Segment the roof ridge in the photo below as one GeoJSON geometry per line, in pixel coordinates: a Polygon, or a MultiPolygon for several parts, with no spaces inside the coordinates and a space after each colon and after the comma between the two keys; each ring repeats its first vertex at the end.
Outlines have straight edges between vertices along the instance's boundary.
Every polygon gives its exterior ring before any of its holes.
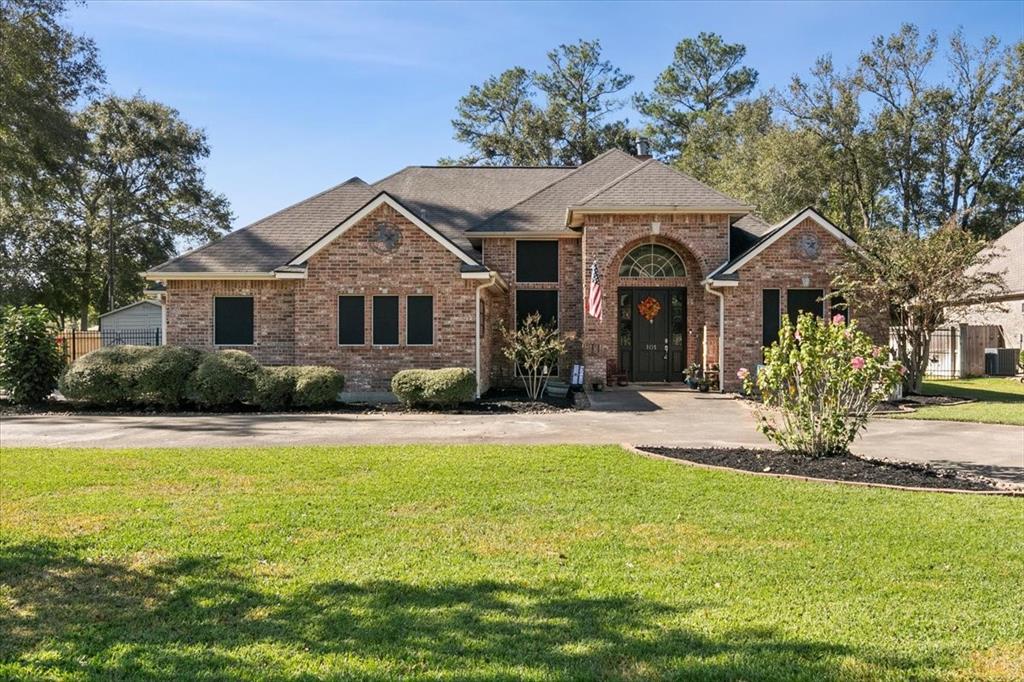
{"type": "Polygon", "coordinates": [[[479,228],[485,225],[542,193],[554,186],[572,177],[577,173],[598,160],[615,152],[618,152],[633,160],[637,160],[635,156],[630,155],[618,148],[612,148],[600,154],[589,161],[576,167],[568,173],[545,185],[516,203],[500,211],[489,217],[477,226],[466,231],[468,233],[474,232],[479,228]]]}
{"type": "Polygon", "coordinates": [[[673,172],[706,188],[721,197],[737,203],[738,205],[747,206],[743,201],[739,200],[735,197],[730,196],[693,176],[686,173],[671,165],[662,163],[661,165],[673,172]]]}
{"type": "Polygon", "coordinates": [[[578,205],[582,205],[591,199],[599,195],[608,189],[618,184],[633,174],[654,162],[656,160],[652,158],[644,161],[611,181],[605,185],[587,195],[578,201],[578,205]]]}
{"type": "Polygon", "coordinates": [[[574,170],[580,167],[575,165],[475,165],[455,164],[453,165],[418,165],[408,166],[402,169],[403,171],[409,168],[434,169],[463,169],[500,170],[509,169],[546,170],[550,169],[557,170],[574,170]]]}
{"type": "Polygon", "coordinates": [[[149,269],[150,271],[154,271],[201,251],[218,243],[225,237],[246,231],[282,213],[344,186],[357,181],[368,187],[367,183],[357,176],[353,176],[349,179],[276,211],[256,221],[220,236],[219,238],[173,257],[149,269]]]}

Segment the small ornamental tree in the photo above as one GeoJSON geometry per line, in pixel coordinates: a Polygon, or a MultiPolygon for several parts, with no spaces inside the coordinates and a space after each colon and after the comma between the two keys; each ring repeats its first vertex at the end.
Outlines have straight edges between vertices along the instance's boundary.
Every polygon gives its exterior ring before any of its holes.
{"type": "Polygon", "coordinates": [[[43,306],[26,306],[17,308],[8,307],[0,315],[0,385],[8,394],[12,402],[22,404],[39,403],[46,399],[56,387],[60,373],[64,366],[63,354],[57,344],[55,323],[49,313],[43,306]]]}
{"type": "Polygon", "coordinates": [[[530,400],[535,401],[542,395],[553,367],[560,357],[565,353],[566,345],[557,329],[542,324],[540,313],[535,313],[528,316],[516,330],[508,330],[502,322],[501,331],[504,341],[503,353],[519,371],[530,400]]]}
{"type": "Polygon", "coordinates": [[[831,321],[821,320],[809,313],[799,316],[795,330],[785,317],[778,340],[766,349],[765,365],[754,379],[746,368],[738,371],[747,392],[760,391],[765,408],[758,416],[758,429],[784,450],[815,457],[844,454],[869,417],[899,383],[905,370],[901,364],[893,360],[888,349],[874,344],[870,337],[857,329],[855,322],[848,325],[842,315],[835,315],[831,321]]]}

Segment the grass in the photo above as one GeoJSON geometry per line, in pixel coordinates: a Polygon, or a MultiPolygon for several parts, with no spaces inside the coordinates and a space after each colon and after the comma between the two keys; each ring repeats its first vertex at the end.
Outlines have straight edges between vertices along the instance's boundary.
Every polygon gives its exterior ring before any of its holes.
{"type": "Polygon", "coordinates": [[[533,679],[699,679],[716,680],[1015,679],[1024,674],[1024,539],[1021,500],[831,486],[698,470],[628,454],[617,447],[420,447],[83,451],[3,448],[0,461],[0,679],[311,679],[315,678],[492,680],[533,679]]]}
{"type": "Polygon", "coordinates": [[[1024,384],[1018,380],[998,377],[983,377],[957,380],[937,380],[924,382],[921,392],[927,395],[941,395],[972,399],[978,402],[961,405],[941,406],[930,406],[919,408],[913,413],[899,414],[896,418],[922,419],[1018,425],[1024,426],[1024,384]]]}

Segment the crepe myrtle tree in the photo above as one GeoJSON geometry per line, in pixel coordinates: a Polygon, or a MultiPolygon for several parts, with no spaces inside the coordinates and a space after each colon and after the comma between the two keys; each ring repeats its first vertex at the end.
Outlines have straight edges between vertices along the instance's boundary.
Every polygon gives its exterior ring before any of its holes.
{"type": "Polygon", "coordinates": [[[858,330],[855,322],[848,324],[844,316],[838,313],[829,322],[806,312],[799,317],[795,327],[785,318],[777,341],[765,350],[765,364],[755,377],[744,367],[737,374],[744,382],[745,393],[760,392],[764,407],[758,415],[758,429],[784,450],[814,457],[843,454],[880,403],[891,393],[905,371],[902,365],[891,357],[889,349],[875,345],[868,335],[858,330]]]}
{"type": "Polygon", "coordinates": [[[535,401],[543,394],[553,367],[566,350],[565,340],[555,327],[543,324],[540,313],[533,313],[525,318],[516,330],[509,330],[500,322],[501,333],[504,341],[503,354],[519,371],[530,400],[535,401]]]}
{"type": "Polygon", "coordinates": [[[891,228],[881,228],[865,232],[860,241],[863,252],[852,252],[839,269],[832,285],[852,307],[891,311],[891,331],[897,356],[907,371],[903,380],[905,393],[920,393],[928,362],[930,341],[934,332],[949,322],[956,313],[968,307],[999,309],[999,304],[991,302],[1006,288],[1003,274],[988,267],[1001,252],[987,247],[985,241],[962,227],[962,218],[955,214],[937,229],[907,232],[891,228]]]}

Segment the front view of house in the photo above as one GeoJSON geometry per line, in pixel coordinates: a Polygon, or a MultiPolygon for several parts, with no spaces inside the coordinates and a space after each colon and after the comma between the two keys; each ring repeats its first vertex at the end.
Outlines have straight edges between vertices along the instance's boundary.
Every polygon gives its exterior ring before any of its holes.
{"type": "MultiPolygon", "coordinates": [[[[589,380],[604,378],[610,367],[637,382],[679,381],[687,364],[720,364],[725,390],[737,389],[736,369],[756,366],[784,316],[803,310],[825,315],[833,268],[855,244],[811,207],[774,226],[763,223],[743,204],[653,159],[612,150],[579,167],[408,167],[373,184],[354,178],[157,267],[144,276],[164,284],[166,343],[203,348],[239,348],[266,364],[315,364],[335,366],[345,374],[349,391],[384,392],[397,371],[410,368],[468,367],[476,370],[480,391],[514,381],[514,370],[501,354],[501,331],[536,311],[568,336],[568,356],[558,369],[566,377],[572,364],[583,363],[589,380]],[[602,292],[599,317],[588,313],[586,304],[595,276],[602,292]]],[[[883,327],[861,320],[869,332],[884,339],[883,327]]]]}

